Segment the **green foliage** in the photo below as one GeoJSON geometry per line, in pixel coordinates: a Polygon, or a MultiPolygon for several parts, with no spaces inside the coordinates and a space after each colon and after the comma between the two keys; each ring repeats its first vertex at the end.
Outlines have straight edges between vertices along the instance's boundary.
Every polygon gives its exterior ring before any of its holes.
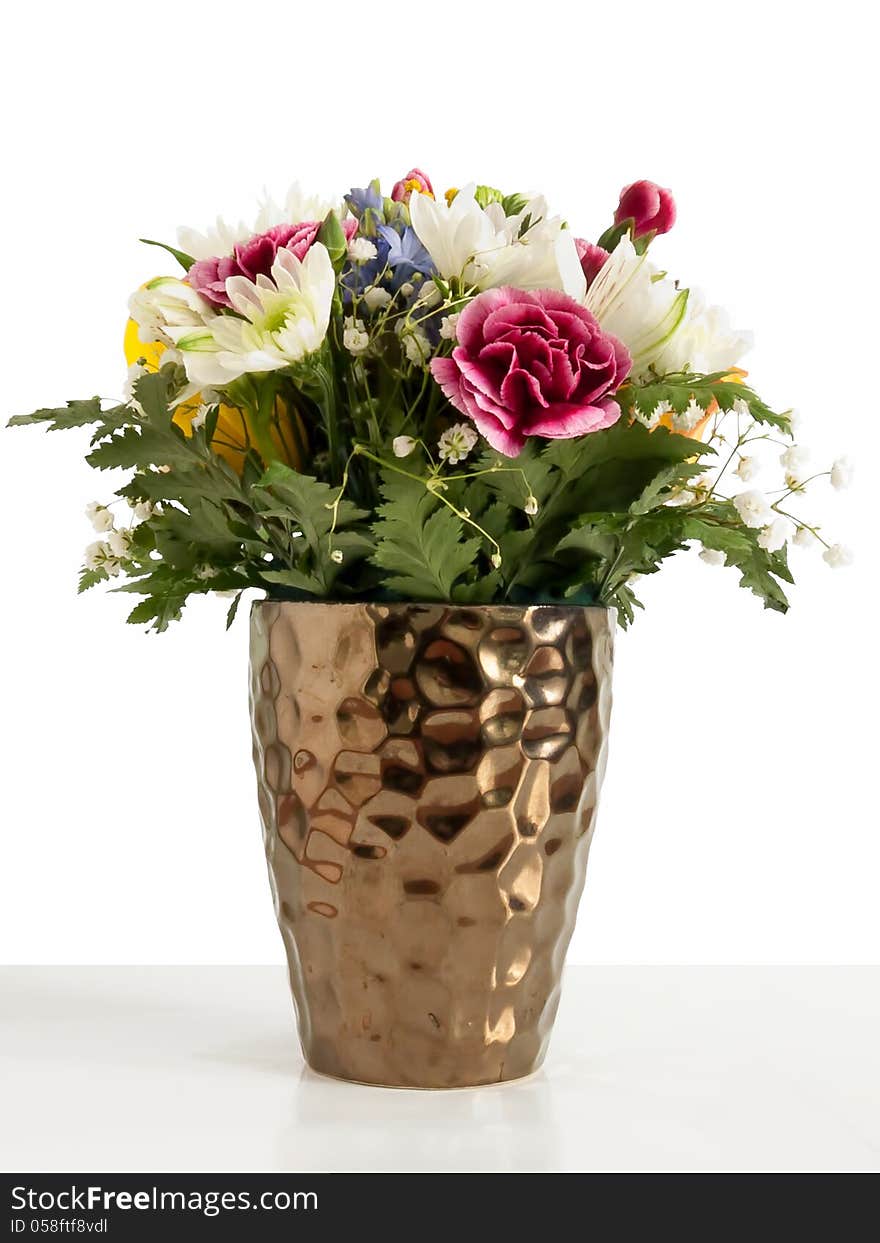
{"type": "MultiPolygon", "coordinates": [[[[669,556],[695,542],[719,552],[768,609],[787,609],[783,584],[792,581],[784,552],[766,552],[729,501],[695,480],[716,456],[709,446],[659,427],[650,432],[639,420],[659,406],[681,413],[692,403],[789,433],[788,417],[770,409],[748,386],[722,376],[679,373],[627,383],[618,394],[624,417],[604,431],[569,440],[530,439],[518,457],[510,460],[486,447],[455,467],[429,456],[451,414],[431,376],[393,362],[398,341],[392,329],[387,356],[365,391],[366,360],[336,359],[332,333],[319,352],[283,374],[242,377],[225,394],[241,409],[248,448],[234,469],[219,454],[219,406],[186,434],[174,421],[186,380],[182,369],[171,364],[136,381],[132,403],[104,408],[97,397],[12,418],[12,425],[39,424],[49,429],[91,428],[87,461],[98,470],[127,472],[116,493],[121,500],[151,502],[150,516],[135,526],[123,557],[99,552],[97,568],[80,571],[79,591],[113,580],[115,590],[141,595],[128,619],[160,631],[180,616],[190,595],[218,591],[232,595],[226,622],[231,625],[245,590],[256,589],[288,599],[405,599],[478,603],[555,601],[615,605],[625,626],[640,605],[634,590],[635,577],[654,573],[669,556]],[[305,446],[310,474],[279,461],[266,412],[291,411],[290,443],[305,446]],[[389,446],[394,435],[421,436],[426,446],[396,465],[389,446]]],[[[342,254],[336,216],[324,222],[326,241],[342,254]]],[[[522,211],[521,195],[502,200],[505,211],[522,211]]]]}
{"type": "Polygon", "coordinates": [[[731,380],[728,373],[718,372],[707,375],[697,375],[686,372],[679,372],[637,383],[628,383],[619,391],[618,399],[625,414],[635,417],[639,412],[644,416],[650,416],[661,403],[676,413],[683,413],[693,400],[704,412],[715,402],[721,411],[732,411],[740,402],[755,422],[773,426],[790,435],[790,422],[787,414],[775,412],[761,400],[753,390],[743,383],[731,380]]]}
{"type": "Polygon", "coordinates": [[[457,599],[457,591],[469,590],[456,584],[473,568],[480,546],[479,538],[463,539],[463,521],[419,481],[387,470],[383,473],[381,489],[384,501],[378,508],[378,519],[373,527],[377,542],[372,559],[375,565],[389,572],[384,581],[386,589],[408,598],[425,601],[457,599]]]}
{"type": "Polygon", "coordinates": [[[312,477],[301,474],[280,462],[273,462],[252,491],[253,501],[263,518],[277,522],[291,565],[287,570],[264,572],[262,576],[278,586],[289,586],[293,591],[322,596],[328,595],[342,567],[360,560],[373,550],[373,542],[366,531],[356,526],[370,515],[340,496],[340,491],[312,477]]]}
{"type": "Polygon", "coordinates": [[[561,563],[576,555],[585,581],[595,584],[597,601],[617,607],[624,627],[633,621],[634,607],[641,607],[630,586],[633,576],[657,572],[663,560],[696,539],[707,548],[725,552],[726,564],[740,569],[740,582],[761,598],[766,608],[785,612],[789,604],[778,580],[792,581],[784,553],[769,553],[758,545],[758,532],[743,526],[731,502],[709,499],[677,505],[667,504],[668,498],[652,483],[625,513],[596,513],[583,515],[583,522],[562,539],[556,550],[561,563]]]}
{"type": "Polygon", "coordinates": [[[42,424],[50,431],[81,427],[102,422],[106,416],[102,413],[100,398],[94,397],[89,399],[68,402],[65,407],[57,409],[40,409],[30,414],[14,416],[8,420],[8,427],[33,424],[42,424]]]}

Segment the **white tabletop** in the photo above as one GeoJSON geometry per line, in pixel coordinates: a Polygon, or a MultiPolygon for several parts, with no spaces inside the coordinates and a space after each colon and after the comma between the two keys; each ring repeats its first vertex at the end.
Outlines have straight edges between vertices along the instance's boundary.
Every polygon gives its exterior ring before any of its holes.
{"type": "Polygon", "coordinates": [[[349,1085],[317,1076],[303,1067],[283,970],[273,967],[20,967],[0,970],[0,1169],[8,1172],[537,1171],[877,1171],[880,1167],[880,967],[570,967],[553,1043],[543,1071],[519,1083],[455,1092],[396,1091],[349,1085]]]}

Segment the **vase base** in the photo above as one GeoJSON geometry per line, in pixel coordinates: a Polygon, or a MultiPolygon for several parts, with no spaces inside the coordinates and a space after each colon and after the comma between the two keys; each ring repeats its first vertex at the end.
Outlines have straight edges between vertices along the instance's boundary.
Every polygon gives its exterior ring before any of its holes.
{"type": "Polygon", "coordinates": [[[339,1071],[333,1071],[314,1065],[305,1057],[306,1070],[320,1078],[350,1085],[398,1091],[420,1091],[443,1092],[466,1091],[481,1088],[503,1087],[515,1083],[521,1083],[538,1075],[543,1070],[543,1058],[529,1068],[511,1074],[493,1078],[463,1077],[452,1082],[414,1082],[392,1081],[390,1076],[386,1079],[371,1079],[359,1077],[355,1074],[349,1075],[339,1071]]]}

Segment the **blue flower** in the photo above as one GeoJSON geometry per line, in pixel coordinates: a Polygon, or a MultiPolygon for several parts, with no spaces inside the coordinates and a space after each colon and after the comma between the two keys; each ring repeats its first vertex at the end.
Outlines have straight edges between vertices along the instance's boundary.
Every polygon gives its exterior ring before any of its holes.
{"type": "Polygon", "coordinates": [[[370,181],[369,185],[360,190],[355,185],[346,196],[346,202],[354,215],[360,220],[369,211],[375,211],[380,218],[385,219],[384,204],[378,181],[370,181]]]}
{"type": "Polygon", "coordinates": [[[435,272],[434,262],[410,225],[405,225],[399,230],[387,225],[381,225],[378,230],[378,234],[387,244],[387,264],[392,269],[395,282],[398,286],[408,281],[417,273],[427,277],[435,272]]]}

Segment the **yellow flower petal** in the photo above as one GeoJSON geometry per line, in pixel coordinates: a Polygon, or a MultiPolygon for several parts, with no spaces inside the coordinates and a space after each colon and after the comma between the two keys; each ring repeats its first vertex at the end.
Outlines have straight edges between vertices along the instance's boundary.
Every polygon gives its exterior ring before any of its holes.
{"type": "MultiPolygon", "coordinates": [[[[249,437],[253,443],[250,416],[238,408],[223,404],[220,409],[211,448],[239,474],[243,471],[249,437]]],[[[271,438],[281,460],[300,471],[303,466],[302,457],[297,448],[297,438],[292,428],[289,409],[282,398],[278,396],[275,403],[275,415],[271,432],[271,438]]],[[[138,326],[134,320],[128,319],[124,335],[124,352],[129,367],[142,358],[150,369],[159,369],[166,346],[160,342],[145,343],[140,340],[138,326]]],[[[173,421],[188,436],[192,436],[192,423],[202,403],[200,394],[195,394],[176,408],[173,421]]],[[[307,445],[305,428],[298,414],[294,414],[299,443],[307,445]]]]}

